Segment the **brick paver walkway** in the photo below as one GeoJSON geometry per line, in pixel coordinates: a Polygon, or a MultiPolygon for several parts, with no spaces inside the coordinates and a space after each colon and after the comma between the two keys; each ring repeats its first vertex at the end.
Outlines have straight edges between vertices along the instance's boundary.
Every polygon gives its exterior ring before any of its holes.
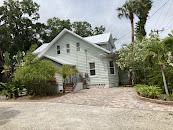
{"type": "Polygon", "coordinates": [[[173,108],[172,106],[159,104],[153,103],[148,102],[137,99],[135,95],[134,88],[122,87],[118,88],[113,88],[103,89],[99,88],[85,89],[80,91],[76,93],[70,93],[50,100],[51,102],[64,103],[76,104],[83,105],[99,106],[104,107],[118,108],[137,109],[145,110],[162,111],[169,111],[173,112],[173,108]]]}

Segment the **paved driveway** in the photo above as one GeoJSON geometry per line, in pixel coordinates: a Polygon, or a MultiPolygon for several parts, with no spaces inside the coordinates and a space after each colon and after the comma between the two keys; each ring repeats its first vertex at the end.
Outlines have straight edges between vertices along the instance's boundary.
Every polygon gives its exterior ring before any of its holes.
{"type": "Polygon", "coordinates": [[[172,106],[164,105],[153,103],[148,102],[137,99],[135,95],[134,88],[126,87],[118,87],[120,88],[115,88],[103,89],[99,88],[97,89],[95,88],[82,90],[76,93],[70,93],[60,97],[50,100],[50,102],[63,103],[75,104],[84,105],[97,106],[101,106],[113,108],[118,108],[137,109],[145,110],[160,111],[169,111],[173,112],[173,108],[172,106]]]}

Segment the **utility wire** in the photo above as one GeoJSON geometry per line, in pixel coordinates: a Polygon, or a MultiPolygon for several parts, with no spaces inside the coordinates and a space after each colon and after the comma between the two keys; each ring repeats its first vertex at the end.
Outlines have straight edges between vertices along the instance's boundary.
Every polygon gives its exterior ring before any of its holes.
{"type": "Polygon", "coordinates": [[[116,41],[119,40],[124,37],[130,33],[132,32],[130,30],[129,32],[117,39],[116,41]]]}
{"type": "MultiPolygon", "coordinates": [[[[166,2],[159,8],[150,16],[149,16],[147,20],[151,19],[155,14],[167,4],[170,0],[169,0],[166,2]]],[[[116,40],[117,41],[121,39],[130,33],[132,32],[130,30],[129,32],[125,34],[116,40]]]]}
{"type": "Polygon", "coordinates": [[[165,28],[170,24],[173,19],[173,15],[172,17],[165,27],[165,28]]]}
{"type": "Polygon", "coordinates": [[[173,3],[173,0],[172,1],[172,3],[170,5],[166,14],[159,27],[160,28],[165,20],[165,19],[168,14],[168,12],[169,12],[171,7],[173,3]]]}
{"type": "MultiPolygon", "coordinates": [[[[157,25],[162,13],[164,8],[166,4],[166,0],[165,3],[163,7],[162,6],[160,14],[154,26],[154,29],[156,25],[157,25]]],[[[167,0],[167,2],[168,2],[168,1],[167,0]]]]}
{"type": "Polygon", "coordinates": [[[168,30],[173,27],[173,26],[171,26],[169,27],[162,32],[160,34],[168,30]]]}
{"type": "Polygon", "coordinates": [[[149,15],[148,20],[152,17],[162,8],[171,0],[169,0],[166,2],[158,9],[150,16],[149,15]]]}

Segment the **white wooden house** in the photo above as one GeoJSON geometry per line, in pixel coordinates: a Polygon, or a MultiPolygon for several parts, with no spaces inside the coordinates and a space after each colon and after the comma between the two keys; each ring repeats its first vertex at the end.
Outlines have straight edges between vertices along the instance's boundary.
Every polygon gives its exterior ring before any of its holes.
{"type": "MultiPolygon", "coordinates": [[[[78,71],[85,75],[88,74],[88,86],[89,88],[94,87],[98,87],[107,88],[115,86],[117,86],[119,82],[118,74],[115,68],[115,64],[111,55],[112,54],[114,49],[115,49],[114,41],[112,37],[111,33],[102,34],[94,36],[84,38],[66,29],[65,29],[55,37],[50,43],[46,43],[44,44],[38,48],[32,53],[37,54],[37,58],[47,60],[51,60],[57,67],[61,67],[62,65],[67,64],[73,66],[78,69],[78,71]]],[[[76,75],[72,75],[68,81],[69,82],[78,82],[76,75]]],[[[56,74],[56,78],[59,85],[60,89],[62,89],[62,82],[61,78],[57,75],[56,74]]]]}

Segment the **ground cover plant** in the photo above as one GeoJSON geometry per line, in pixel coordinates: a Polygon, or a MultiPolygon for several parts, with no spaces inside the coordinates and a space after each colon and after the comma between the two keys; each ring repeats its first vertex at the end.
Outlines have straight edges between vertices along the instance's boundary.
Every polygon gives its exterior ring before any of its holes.
{"type": "Polygon", "coordinates": [[[144,97],[151,98],[153,98],[154,99],[159,97],[161,89],[159,87],[151,85],[147,85],[137,84],[139,85],[135,85],[135,91],[140,95],[144,97]]]}

